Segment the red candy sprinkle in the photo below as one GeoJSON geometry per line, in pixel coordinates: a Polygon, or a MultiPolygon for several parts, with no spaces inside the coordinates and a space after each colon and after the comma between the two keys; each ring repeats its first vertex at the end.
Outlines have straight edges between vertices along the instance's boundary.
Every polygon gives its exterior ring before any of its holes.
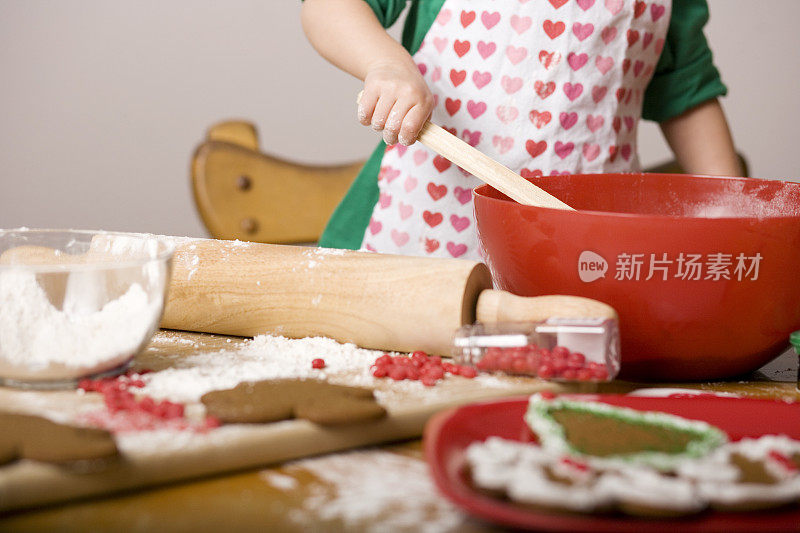
{"type": "Polygon", "coordinates": [[[576,460],[567,456],[561,457],[561,462],[578,470],[584,472],[589,470],[589,466],[585,463],[576,460]]]}
{"type": "Polygon", "coordinates": [[[423,376],[420,381],[421,381],[424,386],[426,386],[430,387],[435,386],[438,380],[429,376],[423,376]]]}
{"type": "Polygon", "coordinates": [[[326,365],[324,359],[318,358],[312,360],[311,364],[313,369],[321,369],[325,367],[326,365]]]}
{"type": "Polygon", "coordinates": [[[542,365],[538,371],[538,376],[544,379],[549,379],[555,376],[555,372],[552,367],[546,365],[542,365]]]}
{"type": "Polygon", "coordinates": [[[426,370],[425,375],[435,380],[442,379],[444,378],[445,373],[443,368],[439,366],[435,366],[426,370]]]}
{"type": "Polygon", "coordinates": [[[782,453],[776,450],[771,450],[768,454],[769,458],[781,465],[784,469],[788,471],[793,472],[798,470],[798,466],[788,457],[782,453]]]}
{"type": "Polygon", "coordinates": [[[416,351],[407,356],[398,355],[393,357],[387,354],[382,355],[376,359],[371,367],[372,375],[377,378],[389,378],[396,381],[407,380],[418,380],[425,386],[435,386],[438,381],[444,378],[447,373],[472,379],[477,376],[477,371],[474,367],[468,366],[456,365],[450,362],[443,362],[440,356],[431,356],[422,351],[416,351]]]}
{"type": "Polygon", "coordinates": [[[145,382],[138,377],[146,371],[129,372],[115,377],[79,380],[78,387],[87,392],[97,392],[101,394],[108,414],[92,412],[85,414],[86,422],[117,432],[170,428],[179,430],[190,429],[197,431],[206,431],[220,425],[219,420],[207,417],[203,424],[198,426],[185,419],[184,405],[166,400],[158,402],[152,398],[146,396],[137,398],[129,389],[144,388],[145,382]]]}
{"type": "MultiPolygon", "coordinates": [[[[486,372],[499,371],[514,375],[536,376],[546,379],[555,379],[589,381],[603,381],[608,379],[609,374],[607,368],[603,364],[588,361],[583,353],[570,351],[566,346],[556,346],[549,350],[530,345],[519,347],[502,348],[496,347],[489,347],[475,366],[477,370],[486,372]]],[[[446,371],[452,371],[446,366],[446,371]]]]}
{"type": "Polygon", "coordinates": [[[458,366],[458,374],[463,377],[469,378],[473,378],[477,376],[477,372],[475,368],[468,366],[458,366]]]}
{"type": "Polygon", "coordinates": [[[576,380],[578,375],[577,371],[571,368],[566,368],[566,369],[562,371],[560,377],[567,380],[576,380]]]}
{"type": "Polygon", "coordinates": [[[210,415],[205,418],[205,428],[207,429],[211,429],[216,428],[221,426],[221,421],[216,417],[212,415],[210,415]]]}

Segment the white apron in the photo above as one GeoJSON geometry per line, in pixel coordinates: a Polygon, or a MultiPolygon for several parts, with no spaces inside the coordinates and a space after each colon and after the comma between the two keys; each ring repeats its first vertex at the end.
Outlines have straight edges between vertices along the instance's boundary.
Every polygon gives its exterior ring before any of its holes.
{"type": "MultiPolygon", "coordinates": [[[[662,49],[669,22],[671,0],[650,2],[627,0],[446,0],[414,59],[436,99],[432,120],[525,177],[563,173],[625,172],[639,170],[636,137],[644,91],[651,78],[662,49]]],[[[378,177],[380,194],[364,237],[362,248],[379,252],[438,257],[481,259],[474,219],[471,190],[482,182],[418,143],[410,147],[399,145],[387,148],[378,177]]]]}

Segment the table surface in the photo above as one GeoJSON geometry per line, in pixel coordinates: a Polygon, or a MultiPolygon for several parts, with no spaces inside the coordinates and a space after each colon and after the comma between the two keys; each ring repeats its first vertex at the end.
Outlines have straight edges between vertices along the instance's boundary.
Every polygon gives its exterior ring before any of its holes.
{"type": "MultiPolygon", "coordinates": [[[[115,531],[122,527],[130,531],[186,531],[227,530],[328,531],[416,531],[424,523],[428,531],[495,531],[494,527],[470,518],[453,507],[437,493],[427,474],[420,439],[383,446],[299,460],[288,463],[125,494],[0,516],[0,531],[115,531]]],[[[735,381],[692,383],[636,383],[620,381],[600,385],[590,392],[582,384],[580,392],[626,393],[643,388],[677,387],[713,392],[728,392],[753,397],[800,400],[797,384],[797,356],[789,351],[753,374],[735,381]]],[[[203,336],[206,346],[213,348],[241,340],[209,335],[203,336]]]]}

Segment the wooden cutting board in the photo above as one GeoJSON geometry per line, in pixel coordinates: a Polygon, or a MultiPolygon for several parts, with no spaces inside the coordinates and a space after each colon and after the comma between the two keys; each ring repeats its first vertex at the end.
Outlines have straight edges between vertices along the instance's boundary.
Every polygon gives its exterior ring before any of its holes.
{"type": "MultiPolygon", "coordinates": [[[[223,472],[260,466],[296,458],[374,444],[419,437],[428,418],[442,409],[485,399],[528,394],[542,390],[558,390],[558,385],[531,378],[495,377],[474,380],[451,376],[432,388],[420,386],[411,392],[406,381],[403,387],[388,379],[378,380],[377,389],[386,392],[381,398],[389,414],[380,421],[337,428],[325,428],[300,419],[264,425],[228,425],[205,433],[164,431],[124,433],[115,435],[122,459],[97,472],[85,472],[29,461],[21,461],[0,468],[0,512],[96,496],[223,472]]],[[[135,359],[133,369],[151,369],[155,371],[192,364],[192,356],[234,349],[248,339],[162,330],[156,335],[148,349],[135,359]]],[[[71,421],[83,411],[103,409],[100,394],[71,391],[39,392],[0,388],[0,404],[6,410],[43,415],[59,421],[71,421]]]]}

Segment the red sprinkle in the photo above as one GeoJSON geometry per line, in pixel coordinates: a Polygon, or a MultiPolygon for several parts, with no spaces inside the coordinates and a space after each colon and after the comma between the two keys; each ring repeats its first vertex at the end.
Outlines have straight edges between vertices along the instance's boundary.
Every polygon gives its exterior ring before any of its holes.
{"type": "Polygon", "coordinates": [[[422,351],[415,351],[407,356],[400,355],[392,356],[385,354],[377,358],[370,368],[373,376],[377,378],[389,378],[397,381],[406,380],[419,380],[424,386],[433,386],[448,373],[474,379],[478,371],[473,367],[456,365],[450,362],[443,362],[440,356],[431,356],[422,351]]]}
{"type": "Polygon", "coordinates": [[[771,450],[768,454],[769,458],[773,460],[782,466],[786,470],[790,472],[794,472],[799,470],[798,466],[788,457],[782,453],[776,450],[771,450]]]}
{"type": "Polygon", "coordinates": [[[435,366],[430,368],[425,371],[425,375],[429,377],[435,379],[433,380],[443,379],[445,374],[444,370],[439,366],[435,366]]]}
{"type": "MultiPolygon", "coordinates": [[[[474,365],[478,371],[489,372],[498,371],[513,375],[536,376],[545,379],[555,379],[589,381],[603,381],[608,379],[609,373],[604,364],[587,360],[583,353],[570,351],[566,346],[556,346],[549,350],[534,345],[503,348],[497,347],[488,347],[482,358],[474,365]]],[[[453,372],[451,368],[445,362],[445,370],[453,372]]]]}
{"type": "Polygon", "coordinates": [[[561,458],[561,462],[578,470],[584,472],[589,470],[589,466],[585,463],[576,460],[570,457],[566,456],[561,458]]]}
{"type": "Polygon", "coordinates": [[[475,368],[468,366],[459,366],[458,369],[458,374],[463,377],[471,379],[477,377],[477,372],[475,368]]]}
{"type": "Polygon", "coordinates": [[[388,376],[395,381],[399,381],[405,379],[406,375],[405,368],[401,366],[395,366],[389,370],[388,376]]]}
{"type": "Polygon", "coordinates": [[[210,415],[205,418],[205,428],[210,429],[216,428],[221,426],[221,421],[216,417],[212,415],[210,415]]]}
{"type": "Polygon", "coordinates": [[[423,376],[420,380],[423,385],[429,387],[435,386],[436,385],[438,380],[429,376],[423,376]]]}
{"type": "Polygon", "coordinates": [[[318,358],[314,359],[313,359],[311,364],[313,369],[320,369],[325,368],[326,365],[324,359],[318,358]]]}
{"type": "Polygon", "coordinates": [[[220,421],[208,416],[202,425],[193,424],[185,418],[185,410],[184,405],[166,400],[158,402],[147,396],[138,398],[128,389],[145,387],[145,382],[138,377],[146,371],[135,372],[130,371],[119,376],[92,380],[84,379],[79,382],[78,387],[86,392],[97,392],[102,394],[107,413],[89,412],[84,417],[86,422],[118,432],[159,429],[166,428],[178,430],[190,429],[197,431],[206,431],[220,425],[220,421]]]}

